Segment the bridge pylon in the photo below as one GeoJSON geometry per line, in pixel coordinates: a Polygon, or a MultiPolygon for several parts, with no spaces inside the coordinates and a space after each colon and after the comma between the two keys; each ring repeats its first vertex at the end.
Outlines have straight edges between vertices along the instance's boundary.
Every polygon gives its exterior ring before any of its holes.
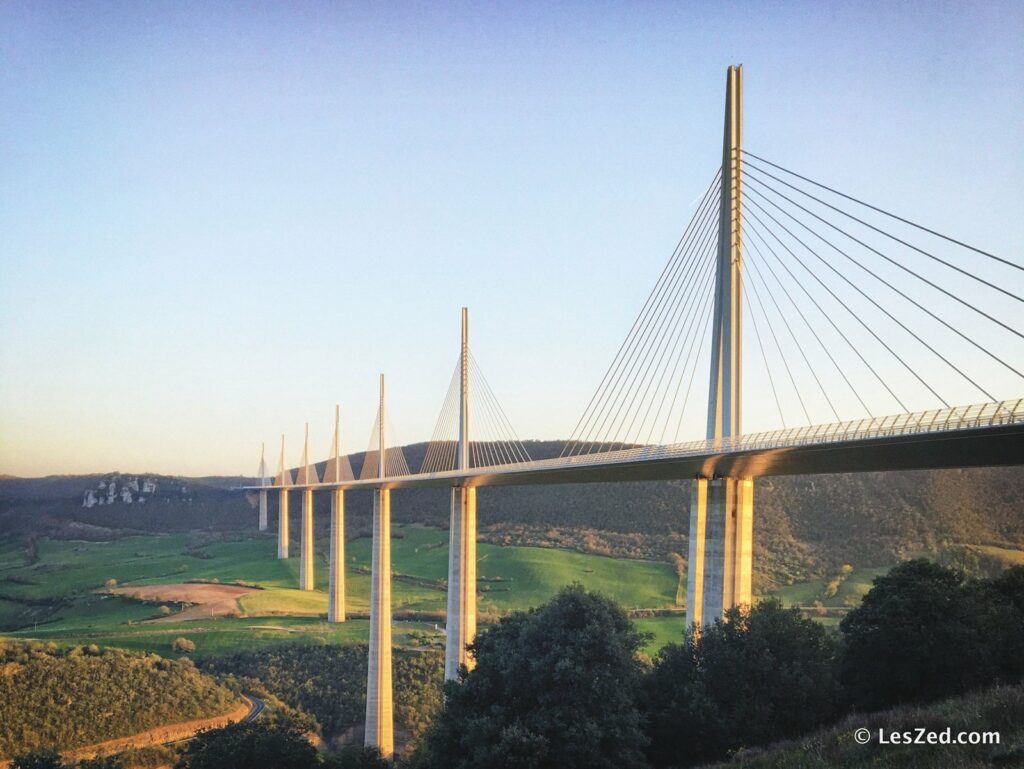
{"type": "MultiPolygon", "coordinates": [[[[476,634],[476,488],[463,484],[452,488],[451,499],[450,537],[446,626],[445,680],[456,680],[461,665],[473,668],[472,656],[466,647],[473,642],[476,634]]],[[[463,306],[460,363],[459,431],[456,451],[456,470],[465,471],[470,468],[469,419],[469,376],[468,309],[463,306]]]]}
{"type": "MultiPolygon", "coordinates": [[[[707,440],[718,441],[741,434],[742,398],[742,312],[743,290],[742,169],[742,66],[729,66],[727,79],[717,262],[714,290],[714,303],[707,429],[707,440]]],[[[687,622],[698,626],[712,622],[728,609],[751,602],[753,478],[699,478],[695,480],[691,498],[687,592],[687,622]]]]}
{"type": "Polygon", "coordinates": [[[365,745],[378,747],[385,757],[390,757],[394,751],[393,720],[392,656],[390,490],[383,485],[386,469],[384,377],[381,373],[379,401],[377,478],[382,484],[374,490],[371,577],[369,650],[366,700],[365,745]]]}

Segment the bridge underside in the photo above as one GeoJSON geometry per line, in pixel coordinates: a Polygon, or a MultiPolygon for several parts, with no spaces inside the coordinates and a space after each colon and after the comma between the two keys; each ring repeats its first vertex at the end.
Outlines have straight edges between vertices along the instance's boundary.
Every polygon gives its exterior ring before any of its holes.
{"type": "Polygon", "coordinates": [[[641,449],[556,460],[543,460],[519,465],[346,482],[341,484],[319,484],[313,488],[409,488],[469,486],[530,485],[688,479],[692,478],[747,477],[1019,465],[1024,464],[1024,424],[1016,423],[972,429],[867,438],[844,441],[721,453],[685,454],[675,455],[663,448],[641,449]]]}

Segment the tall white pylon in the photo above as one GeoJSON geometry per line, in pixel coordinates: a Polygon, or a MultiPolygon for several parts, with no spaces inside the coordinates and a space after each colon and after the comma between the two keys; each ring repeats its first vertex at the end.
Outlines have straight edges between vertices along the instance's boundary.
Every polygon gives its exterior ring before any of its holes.
{"type": "MultiPolygon", "coordinates": [[[[741,434],[741,386],[743,250],[742,239],[742,66],[729,66],[727,80],[718,255],[715,284],[707,433],[707,439],[718,441],[741,434]]],[[[687,599],[687,622],[698,626],[712,622],[734,606],[751,603],[753,495],[753,478],[697,478],[691,496],[687,599]]]]}
{"type": "MultiPolygon", "coordinates": [[[[259,531],[266,531],[268,527],[267,494],[266,489],[259,491],[259,531]]],[[[261,443],[261,453],[258,471],[260,487],[267,485],[265,452],[265,443],[261,443]]]]}
{"type": "Polygon", "coordinates": [[[281,435],[281,448],[278,466],[278,470],[274,485],[280,486],[279,497],[278,550],[278,559],[287,559],[289,552],[289,504],[288,487],[293,484],[291,473],[285,466],[285,436],[281,435]]]}
{"type": "MultiPolygon", "coordinates": [[[[328,609],[328,623],[345,622],[345,583],[344,488],[335,488],[332,493],[328,609]]],[[[342,458],[340,454],[340,406],[336,405],[334,437],[331,456],[327,463],[323,481],[329,483],[352,479],[352,471],[347,457],[342,458]]]]}
{"type": "Polygon", "coordinates": [[[297,483],[303,488],[303,498],[300,559],[300,590],[311,592],[314,588],[314,531],[313,508],[313,490],[312,485],[320,482],[315,467],[309,460],[309,426],[306,422],[302,462],[297,483]]]}
{"type": "MultiPolygon", "coordinates": [[[[464,484],[451,488],[450,535],[446,631],[445,680],[456,680],[461,665],[472,668],[473,660],[466,647],[473,642],[476,632],[476,488],[464,484]]],[[[459,429],[456,464],[458,470],[465,471],[470,468],[469,435],[469,376],[468,309],[463,306],[460,363],[460,394],[459,429]]]]}
{"type": "Polygon", "coordinates": [[[381,484],[374,492],[369,647],[365,729],[365,745],[378,747],[385,757],[390,757],[394,751],[392,684],[391,612],[390,490],[384,487],[386,465],[384,377],[381,373],[378,421],[378,443],[379,455],[377,477],[381,484]]]}

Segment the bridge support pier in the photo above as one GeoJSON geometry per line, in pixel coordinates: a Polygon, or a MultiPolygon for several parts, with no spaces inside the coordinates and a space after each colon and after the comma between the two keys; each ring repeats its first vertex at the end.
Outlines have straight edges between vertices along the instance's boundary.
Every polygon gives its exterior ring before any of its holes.
{"type": "Polygon", "coordinates": [[[329,587],[328,606],[328,623],[345,622],[345,550],[344,527],[344,489],[334,489],[332,496],[330,539],[329,587]]]}
{"type": "Polygon", "coordinates": [[[268,528],[268,500],[266,491],[259,491],[259,531],[266,531],[268,528]]]}
{"type": "Polygon", "coordinates": [[[313,519],[313,490],[306,487],[303,492],[302,525],[300,559],[300,590],[311,592],[314,588],[314,552],[313,519]]]}
{"type": "Polygon", "coordinates": [[[466,648],[476,636],[476,488],[463,486],[452,488],[451,509],[445,665],[445,680],[457,679],[460,666],[465,665],[471,670],[474,662],[466,648]]]}
{"type": "Polygon", "coordinates": [[[279,499],[278,549],[278,559],[287,559],[289,551],[289,524],[288,489],[281,489],[279,499]]]}
{"type": "Polygon", "coordinates": [[[394,751],[392,686],[391,599],[390,495],[389,489],[377,489],[374,495],[369,646],[368,673],[366,697],[365,745],[378,747],[385,757],[390,757],[394,751]]]}
{"type": "Polygon", "coordinates": [[[699,479],[695,481],[691,497],[688,571],[687,578],[687,624],[706,625],[723,616],[725,611],[735,606],[751,604],[752,564],[753,478],[725,478],[715,480],[699,479]]]}

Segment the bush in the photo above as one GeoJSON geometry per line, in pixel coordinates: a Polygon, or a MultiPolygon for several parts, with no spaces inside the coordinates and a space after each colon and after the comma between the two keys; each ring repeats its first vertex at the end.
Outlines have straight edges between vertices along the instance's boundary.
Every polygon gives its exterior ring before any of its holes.
{"type": "Polygon", "coordinates": [[[52,749],[38,749],[30,752],[15,756],[11,764],[11,769],[63,769],[64,765],[58,752],[52,749]]]}
{"type": "Polygon", "coordinates": [[[179,637],[174,640],[172,647],[173,651],[181,654],[194,653],[196,649],[196,646],[194,642],[184,637],[179,637]]]}

